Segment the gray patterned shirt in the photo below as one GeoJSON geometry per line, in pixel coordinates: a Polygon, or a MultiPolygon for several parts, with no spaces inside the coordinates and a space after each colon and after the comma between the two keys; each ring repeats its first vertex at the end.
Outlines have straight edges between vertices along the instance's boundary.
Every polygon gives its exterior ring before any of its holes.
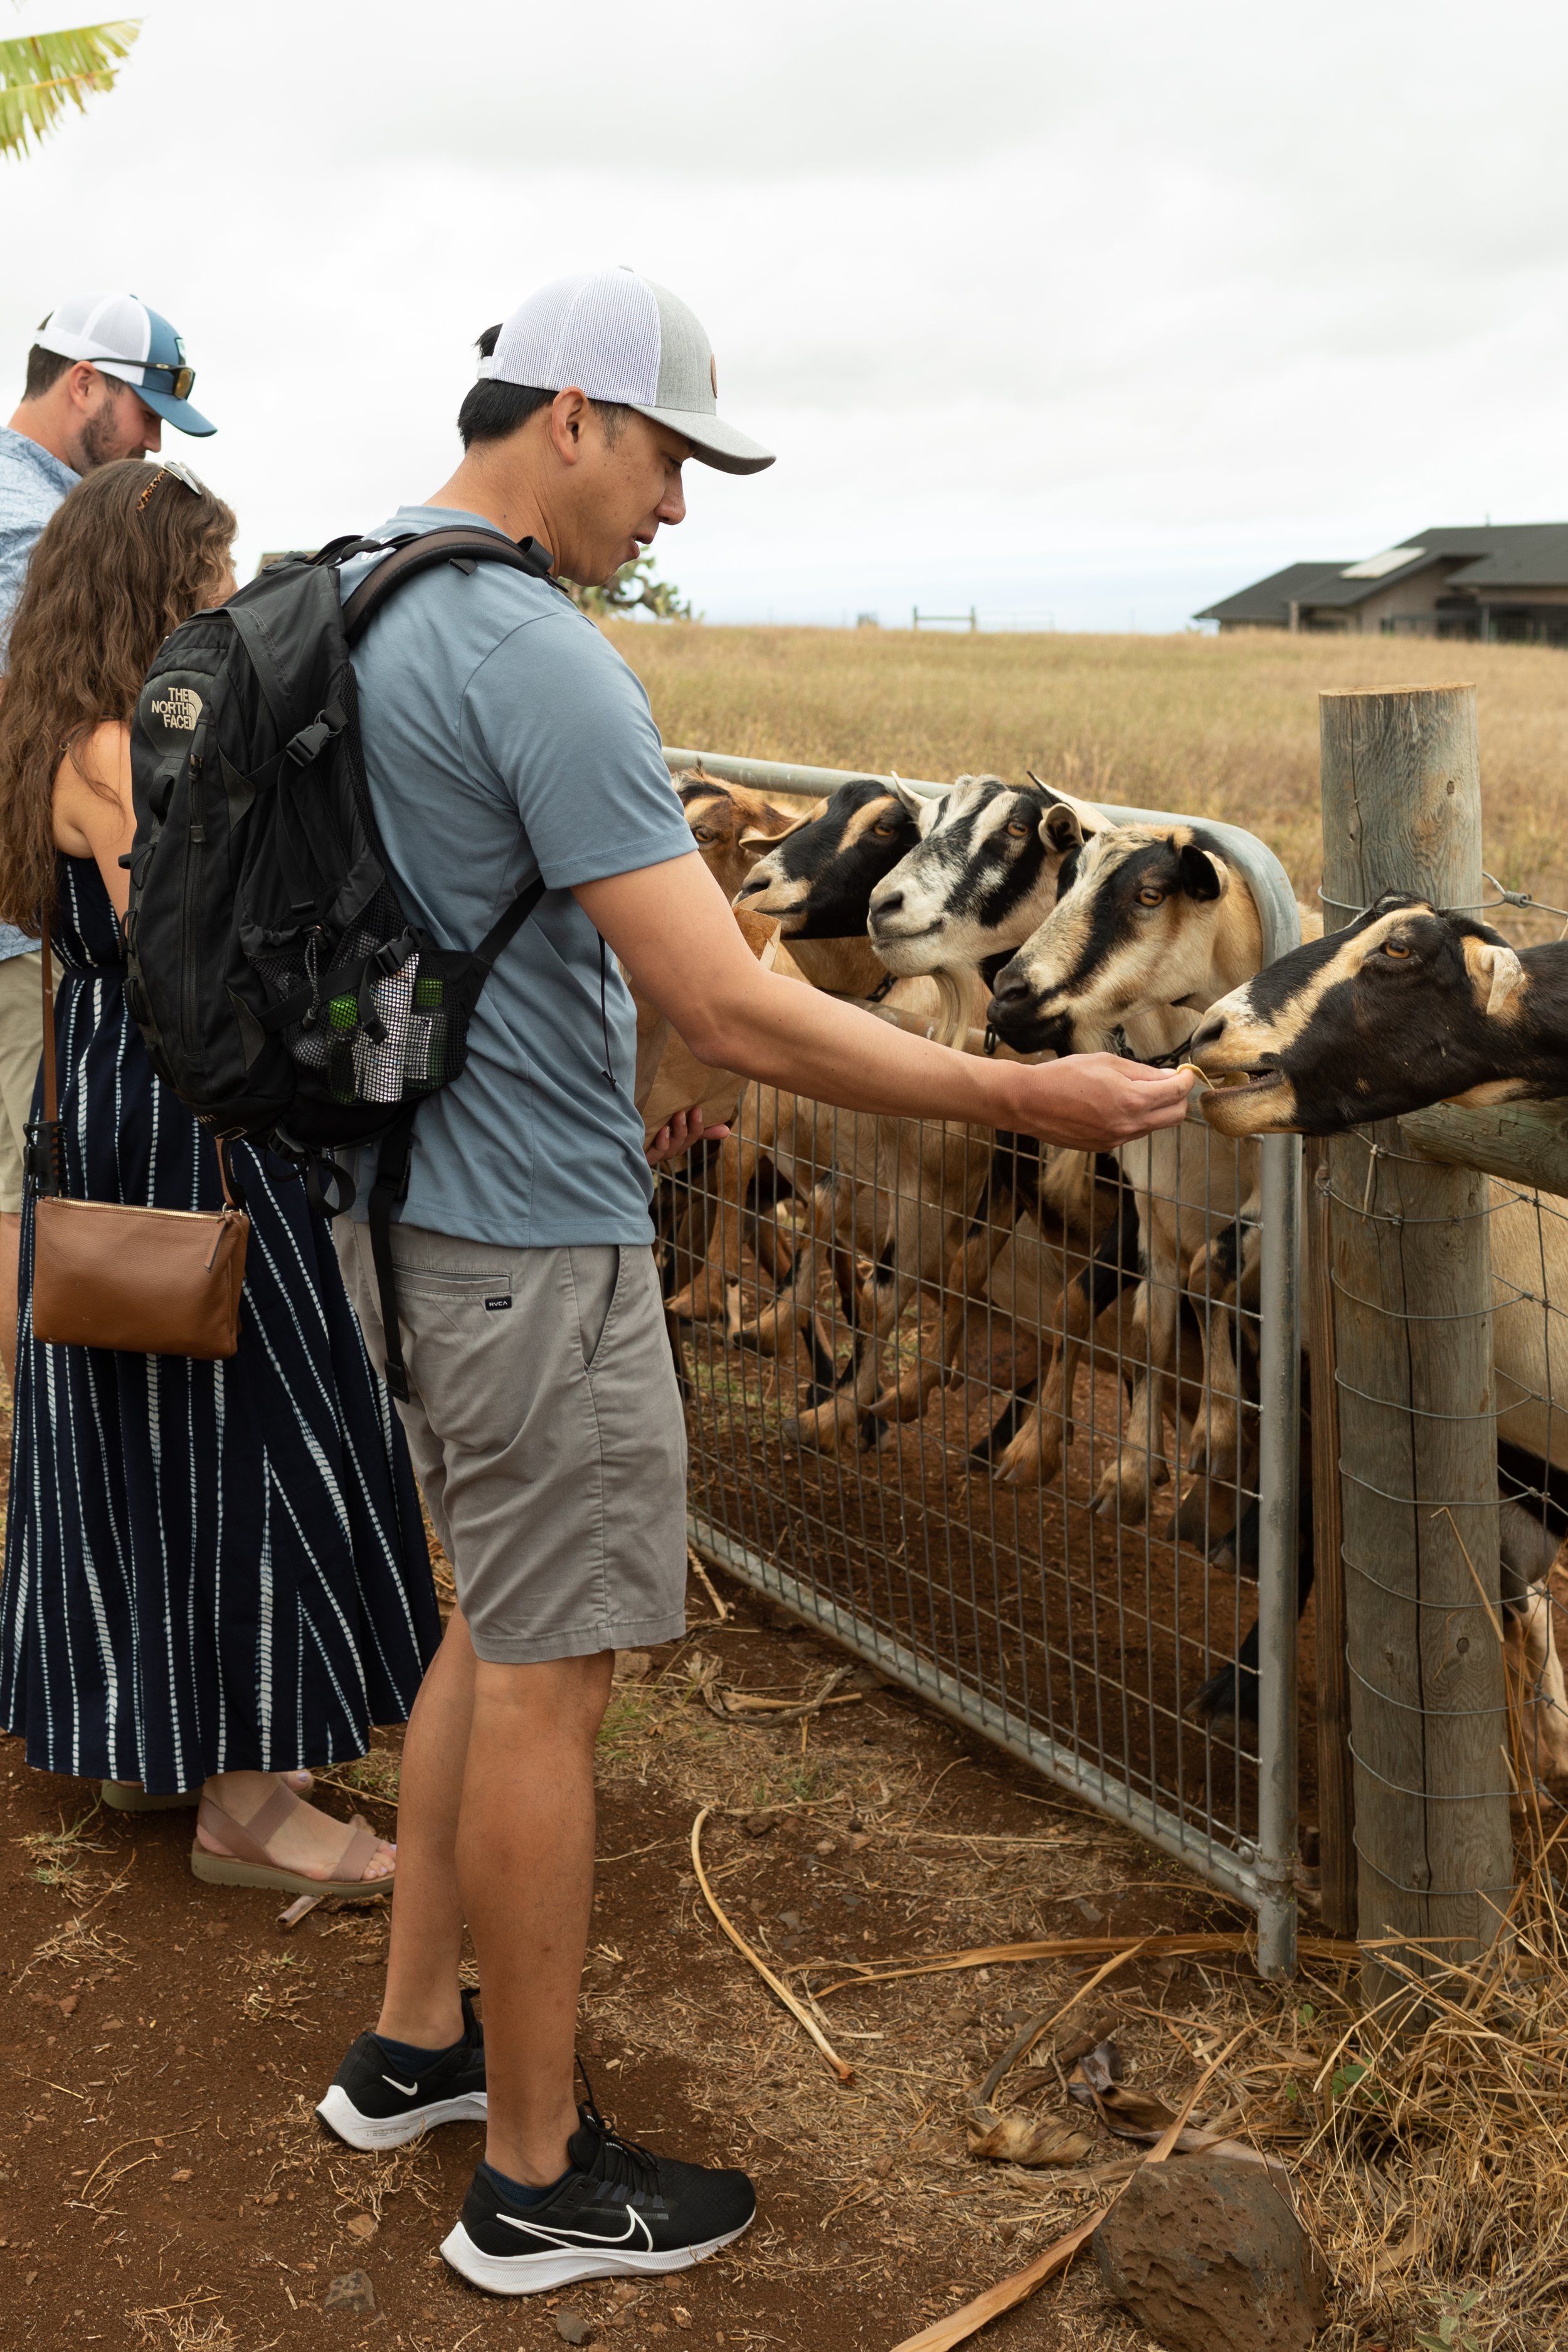
{"type": "MultiPolygon", "coordinates": [[[[47,521],[81,477],[29,437],[8,427],[0,427],[0,671],[4,668],[12,616],[21,593],[28,557],[47,521]]],[[[13,926],[0,924],[0,961],[31,950],[38,943],[13,926]]]]}

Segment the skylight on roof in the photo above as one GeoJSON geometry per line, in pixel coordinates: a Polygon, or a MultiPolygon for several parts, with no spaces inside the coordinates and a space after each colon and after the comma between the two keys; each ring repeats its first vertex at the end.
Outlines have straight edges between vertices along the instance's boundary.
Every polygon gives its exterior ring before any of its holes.
{"type": "Polygon", "coordinates": [[[1346,568],[1340,576],[1347,580],[1375,580],[1422,557],[1426,551],[1418,547],[1404,546],[1390,549],[1346,568]]]}

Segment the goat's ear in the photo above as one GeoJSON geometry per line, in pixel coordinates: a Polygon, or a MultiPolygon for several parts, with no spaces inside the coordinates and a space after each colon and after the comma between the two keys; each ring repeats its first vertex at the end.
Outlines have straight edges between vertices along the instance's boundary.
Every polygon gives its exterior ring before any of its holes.
{"type": "Polygon", "coordinates": [[[750,824],[738,835],[737,847],[755,849],[760,854],[771,849],[809,823],[815,812],[809,811],[798,816],[789,816],[781,812],[774,812],[781,818],[778,826],[771,830],[764,825],[750,824]]]}
{"type": "Polygon", "coordinates": [[[906,812],[918,818],[923,814],[931,804],[930,796],[917,793],[900,780],[895,772],[891,773],[892,787],[906,812]]]}
{"type": "Polygon", "coordinates": [[[1229,887],[1229,870],[1225,862],[1191,842],[1181,849],[1178,863],[1179,886],[1184,895],[1196,901],[1213,901],[1222,897],[1229,887]]]}
{"type": "Polygon", "coordinates": [[[1479,1007],[1487,1018],[1498,1018],[1526,978],[1524,969],[1515,950],[1503,944],[1467,937],[1464,947],[1465,958],[1479,1007]]]}
{"type": "Polygon", "coordinates": [[[1039,835],[1046,847],[1065,856],[1083,845],[1084,833],[1077,813],[1066,803],[1058,803],[1047,811],[1039,824],[1039,835]]]}

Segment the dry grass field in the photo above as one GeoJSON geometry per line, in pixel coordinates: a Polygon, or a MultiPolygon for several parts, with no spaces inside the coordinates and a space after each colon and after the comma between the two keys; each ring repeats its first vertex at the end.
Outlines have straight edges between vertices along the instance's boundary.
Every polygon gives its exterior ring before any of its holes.
{"type": "Polygon", "coordinates": [[[1249,826],[1274,845],[1301,889],[1314,887],[1319,875],[1317,691],[1459,680],[1478,684],[1488,863],[1510,885],[1567,906],[1568,656],[1548,649],[1264,634],[1236,637],[955,635],[619,625],[611,635],[646,683],[667,743],[845,768],[860,764],[935,780],[987,770],[1021,782],[1026,769],[1084,795],[1222,818],[1249,826]]]}

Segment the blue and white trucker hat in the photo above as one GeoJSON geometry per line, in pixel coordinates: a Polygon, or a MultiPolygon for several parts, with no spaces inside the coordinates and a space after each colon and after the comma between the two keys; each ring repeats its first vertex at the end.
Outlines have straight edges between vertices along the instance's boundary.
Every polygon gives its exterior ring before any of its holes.
{"type": "Polygon", "coordinates": [[[184,342],[169,321],[132,294],[87,291],[60,302],[42,323],[34,340],[43,349],[74,361],[87,362],[132,385],[147,406],[178,430],[196,437],[211,435],[217,429],[188,403],[195,373],[186,362],[184,342]]]}
{"type": "Polygon", "coordinates": [[[717,368],[710,340],[693,312],[673,294],[626,267],[560,278],[531,296],[505,320],[491,357],[480,362],[479,373],[503,382],[553,392],[574,386],[595,399],[624,404],[686,436],[699,460],[726,472],[750,475],[773,464],[775,457],[717,415],[717,368]]]}

